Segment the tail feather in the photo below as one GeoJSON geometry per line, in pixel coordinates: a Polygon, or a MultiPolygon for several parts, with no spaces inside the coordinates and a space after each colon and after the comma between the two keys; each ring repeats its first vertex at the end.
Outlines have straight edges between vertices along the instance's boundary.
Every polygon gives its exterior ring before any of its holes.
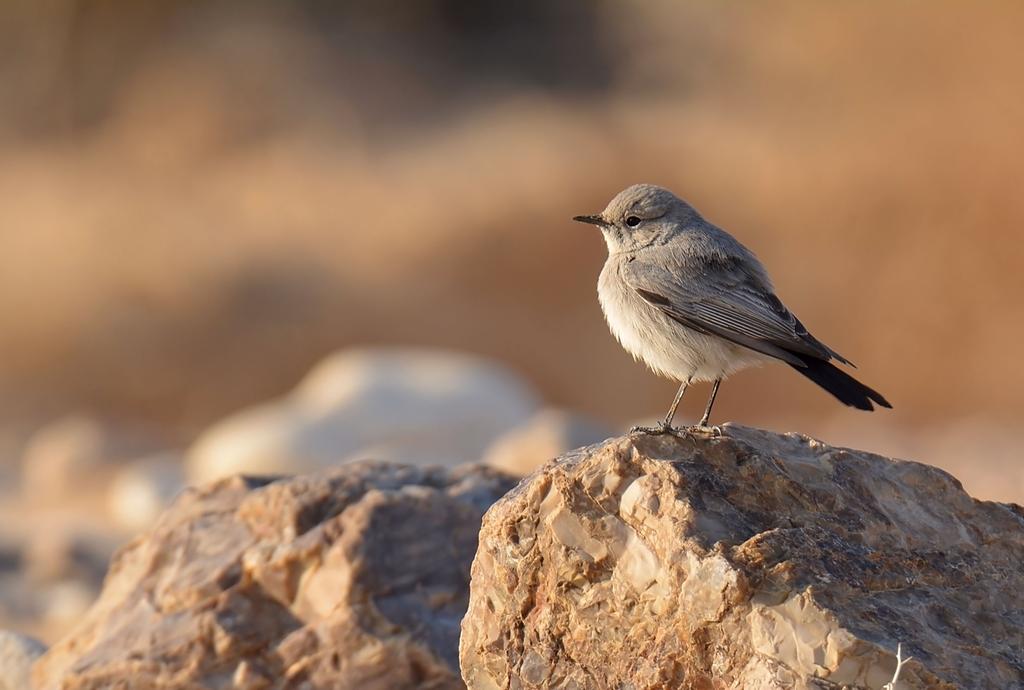
{"type": "Polygon", "coordinates": [[[829,362],[806,355],[797,355],[803,362],[804,366],[790,365],[797,371],[830,393],[844,404],[862,410],[870,411],[874,409],[872,402],[886,408],[892,408],[891,404],[878,392],[861,383],[829,362]]]}

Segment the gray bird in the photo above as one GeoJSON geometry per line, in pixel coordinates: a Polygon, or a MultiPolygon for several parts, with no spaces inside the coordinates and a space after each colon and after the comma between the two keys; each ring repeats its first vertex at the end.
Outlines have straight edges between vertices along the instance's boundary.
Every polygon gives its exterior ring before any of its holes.
{"type": "Polygon", "coordinates": [[[599,301],[612,333],[627,351],[658,374],[681,383],[667,415],[658,427],[635,427],[633,432],[664,433],[672,431],[672,419],[689,383],[713,380],[711,395],[699,426],[706,428],[721,381],[730,374],[750,366],[773,360],[786,363],[850,407],[871,411],[872,403],[891,408],[883,396],[833,365],[831,359],[853,367],[849,361],[811,335],[778,298],[765,269],[753,253],[726,232],[705,220],[695,209],[668,190],[654,185],[638,184],[621,191],[600,214],[577,216],[573,220],[600,227],[610,254],[597,281],[599,301]]]}

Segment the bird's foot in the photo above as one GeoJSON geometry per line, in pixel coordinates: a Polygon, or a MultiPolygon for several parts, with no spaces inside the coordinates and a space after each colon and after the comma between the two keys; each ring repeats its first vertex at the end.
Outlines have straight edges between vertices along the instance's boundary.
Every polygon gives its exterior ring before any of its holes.
{"type": "Polygon", "coordinates": [[[714,437],[719,437],[723,436],[723,431],[721,427],[717,425],[709,425],[703,420],[691,428],[694,431],[709,434],[714,437]]]}
{"type": "Polygon", "coordinates": [[[662,422],[654,426],[635,426],[630,429],[629,434],[632,435],[642,434],[649,435],[663,435],[668,434],[678,436],[682,433],[681,429],[672,426],[664,422],[662,422]]]}

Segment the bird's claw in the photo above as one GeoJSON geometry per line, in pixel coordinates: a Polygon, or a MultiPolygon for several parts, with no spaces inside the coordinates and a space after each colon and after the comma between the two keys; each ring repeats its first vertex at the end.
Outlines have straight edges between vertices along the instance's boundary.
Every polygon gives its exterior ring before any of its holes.
{"type": "Polygon", "coordinates": [[[703,421],[691,428],[695,431],[703,433],[707,433],[715,437],[720,437],[724,435],[721,427],[717,425],[709,425],[703,421]]]}
{"type": "Polygon", "coordinates": [[[663,422],[654,426],[635,426],[630,429],[629,434],[632,435],[640,434],[651,435],[663,435],[668,434],[678,436],[683,431],[663,422]]]}

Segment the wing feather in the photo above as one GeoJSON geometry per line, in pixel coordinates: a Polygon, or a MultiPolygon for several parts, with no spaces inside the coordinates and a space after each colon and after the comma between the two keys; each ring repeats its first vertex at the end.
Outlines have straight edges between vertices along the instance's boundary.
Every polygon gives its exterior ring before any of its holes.
{"type": "Polygon", "coordinates": [[[641,253],[623,267],[623,278],[645,300],[679,323],[702,333],[712,334],[740,345],[799,367],[806,367],[801,355],[827,361],[834,358],[844,363],[850,363],[809,334],[804,326],[782,303],[762,278],[764,272],[747,266],[753,257],[719,257],[697,261],[692,257],[686,257],[675,265],[655,264],[641,253]]]}

